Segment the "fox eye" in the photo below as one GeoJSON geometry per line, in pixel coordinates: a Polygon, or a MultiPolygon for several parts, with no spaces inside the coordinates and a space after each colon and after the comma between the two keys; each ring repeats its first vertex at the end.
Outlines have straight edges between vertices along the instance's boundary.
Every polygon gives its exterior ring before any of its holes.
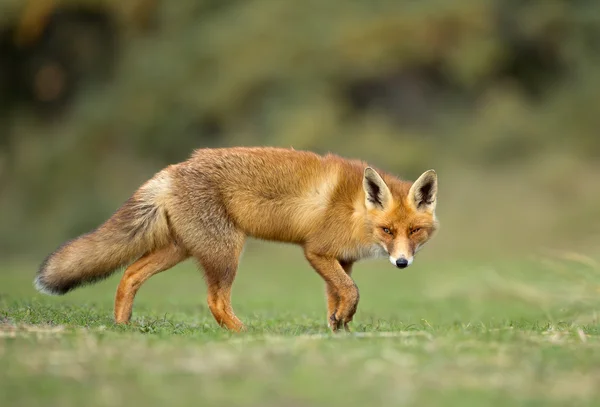
{"type": "Polygon", "coordinates": [[[386,234],[390,234],[391,235],[392,233],[390,229],[386,227],[381,228],[383,229],[383,230],[386,234]]]}
{"type": "Polygon", "coordinates": [[[420,231],[422,229],[419,227],[415,228],[414,228],[410,230],[410,233],[411,235],[420,231]]]}

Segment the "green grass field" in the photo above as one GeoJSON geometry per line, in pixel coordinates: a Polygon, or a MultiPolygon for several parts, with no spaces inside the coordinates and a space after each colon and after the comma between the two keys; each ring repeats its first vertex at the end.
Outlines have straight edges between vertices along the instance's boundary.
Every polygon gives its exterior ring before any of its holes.
{"type": "Polygon", "coordinates": [[[294,247],[270,245],[247,248],[233,291],[234,309],[249,328],[246,334],[231,334],[217,327],[207,308],[203,279],[191,261],[151,279],[139,292],[131,325],[123,328],[112,323],[112,300],[120,275],[61,297],[47,297],[35,292],[31,284],[36,264],[5,266],[0,272],[0,397],[4,406],[115,406],[119,405],[218,406],[288,406],[455,405],[460,406],[503,405],[600,405],[600,268],[594,259],[576,255],[552,256],[540,255],[507,261],[433,261],[426,249],[412,267],[402,271],[392,268],[386,260],[358,263],[354,275],[362,296],[351,334],[332,334],[327,330],[323,283],[294,247]]]}

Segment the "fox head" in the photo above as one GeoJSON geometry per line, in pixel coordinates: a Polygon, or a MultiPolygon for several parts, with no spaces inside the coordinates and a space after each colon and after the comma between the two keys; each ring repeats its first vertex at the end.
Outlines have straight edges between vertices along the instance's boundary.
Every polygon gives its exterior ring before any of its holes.
{"type": "Polygon", "coordinates": [[[412,264],[415,255],[434,234],[438,228],[438,223],[435,213],[437,193],[437,173],[433,170],[429,170],[422,174],[410,187],[398,187],[390,189],[383,179],[374,169],[367,167],[364,172],[363,183],[368,220],[372,228],[372,235],[375,244],[380,245],[389,256],[390,262],[398,268],[405,268],[412,264]]]}

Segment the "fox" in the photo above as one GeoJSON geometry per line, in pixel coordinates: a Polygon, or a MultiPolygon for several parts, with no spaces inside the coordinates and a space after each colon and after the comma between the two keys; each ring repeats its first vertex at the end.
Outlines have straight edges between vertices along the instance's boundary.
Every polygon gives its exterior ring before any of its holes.
{"type": "Polygon", "coordinates": [[[114,306],[115,324],[130,324],[135,297],[140,287],[150,278],[192,257],[203,272],[207,290],[208,307],[218,325],[233,332],[245,332],[246,326],[235,314],[231,304],[231,293],[241,253],[248,238],[300,245],[307,262],[325,282],[328,328],[335,332],[348,330],[359,304],[359,290],[352,277],[353,265],[362,259],[387,257],[394,267],[404,269],[412,264],[417,253],[437,232],[439,224],[436,214],[438,183],[436,170],[427,170],[413,182],[400,179],[361,160],[345,158],[332,153],[322,155],[313,152],[279,147],[225,147],[196,149],[185,161],[165,167],[144,183],[100,226],[63,244],[45,258],[36,273],[34,284],[38,291],[52,295],[63,295],[79,287],[97,282],[124,268],[123,274],[116,291],[114,306]]]}

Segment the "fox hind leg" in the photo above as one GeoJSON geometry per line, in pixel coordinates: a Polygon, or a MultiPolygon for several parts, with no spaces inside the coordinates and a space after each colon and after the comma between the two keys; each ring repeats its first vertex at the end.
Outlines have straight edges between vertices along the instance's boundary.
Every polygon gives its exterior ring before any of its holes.
{"type": "Polygon", "coordinates": [[[227,234],[227,238],[212,239],[203,249],[201,253],[194,254],[203,269],[207,287],[207,300],[209,308],[213,316],[219,325],[232,331],[237,332],[245,331],[245,327],[235,314],[231,304],[231,295],[232,287],[237,271],[239,259],[245,242],[245,235],[238,231],[227,234]]]}
{"type": "Polygon", "coordinates": [[[115,300],[114,314],[115,322],[120,324],[129,322],[131,317],[135,297],[142,284],[154,275],[171,268],[177,264],[185,260],[189,256],[184,248],[174,243],[159,249],[145,255],[132,264],[126,269],[117,289],[115,300]]]}

